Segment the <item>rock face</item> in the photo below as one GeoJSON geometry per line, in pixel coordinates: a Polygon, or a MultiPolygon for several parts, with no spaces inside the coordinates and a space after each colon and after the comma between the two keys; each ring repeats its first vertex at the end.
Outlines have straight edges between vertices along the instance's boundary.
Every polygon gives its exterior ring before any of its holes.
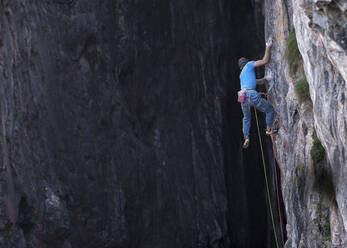
{"type": "Polygon", "coordinates": [[[346,12],[347,6],[345,1],[292,1],[270,0],[264,4],[267,11],[265,26],[267,35],[274,37],[275,43],[271,63],[267,69],[273,71],[275,75],[275,84],[270,96],[277,110],[277,119],[280,129],[280,133],[275,139],[278,161],[281,167],[282,185],[282,191],[286,208],[288,240],[285,247],[347,247],[346,225],[347,217],[347,185],[346,181],[347,171],[346,151],[347,125],[346,97],[347,89],[346,84],[347,64],[347,40],[346,36],[347,18],[346,12]],[[295,28],[297,44],[302,58],[298,56],[295,62],[297,68],[293,71],[292,66],[284,58],[290,28],[295,28]],[[298,81],[305,75],[309,86],[309,99],[300,103],[295,88],[298,81]],[[317,151],[314,140],[314,129],[324,149],[324,159],[319,161],[313,159],[311,154],[317,151]]]}
{"type": "MultiPolygon", "coordinates": [[[[82,0],[55,0],[37,1],[1,0],[0,5],[0,152],[0,247],[22,248],[131,247],[151,248],[204,247],[222,248],[233,247],[276,247],[266,198],[261,155],[253,116],[250,148],[244,151],[240,148],[241,132],[241,112],[235,96],[239,88],[237,58],[244,56],[255,60],[263,55],[265,37],[272,36],[274,40],[270,64],[265,68],[275,76],[268,96],[275,108],[279,134],[274,137],[275,156],[279,165],[285,213],[283,219],[288,237],[284,247],[347,247],[347,163],[346,159],[347,139],[346,83],[347,77],[346,2],[342,0],[243,0],[141,1],[119,0],[92,1],[82,0]]],[[[271,139],[263,137],[268,175],[278,243],[282,244],[277,211],[275,180],[272,161],[271,139]]],[[[262,130],[264,121],[261,115],[262,130]]]]}
{"type": "Polygon", "coordinates": [[[273,247],[274,243],[265,198],[262,170],[259,149],[254,138],[248,151],[242,152],[240,148],[241,113],[235,95],[239,87],[236,59],[241,56],[261,56],[263,40],[261,1],[170,0],[129,1],[124,0],[89,1],[57,0],[37,1],[3,0],[0,4],[0,102],[1,120],[0,143],[1,149],[0,184],[0,247],[22,248],[131,247],[245,247],[273,247]]]}

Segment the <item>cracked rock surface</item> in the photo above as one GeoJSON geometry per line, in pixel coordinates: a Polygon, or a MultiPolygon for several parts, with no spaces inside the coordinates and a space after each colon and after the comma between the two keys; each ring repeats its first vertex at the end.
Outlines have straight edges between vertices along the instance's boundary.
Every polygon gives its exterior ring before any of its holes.
{"type": "Polygon", "coordinates": [[[347,162],[346,158],[347,118],[347,105],[345,99],[347,91],[346,81],[347,65],[347,46],[346,29],[347,25],[346,2],[337,0],[333,1],[303,0],[293,1],[269,0],[265,3],[267,11],[265,24],[266,34],[274,37],[275,43],[271,62],[267,69],[273,71],[275,75],[275,84],[270,96],[272,101],[277,108],[277,122],[280,129],[279,135],[275,139],[278,161],[281,168],[282,190],[287,216],[287,228],[288,240],[285,247],[347,247],[346,225],[347,217],[347,162]],[[295,62],[299,64],[298,68],[294,74],[284,57],[287,44],[286,40],[292,28],[295,28],[297,44],[300,53],[295,62]],[[304,75],[309,85],[309,99],[300,103],[294,87],[304,75]],[[320,161],[313,160],[311,154],[314,149],[314,131],[324,150],[324,158],[320,161]]]}

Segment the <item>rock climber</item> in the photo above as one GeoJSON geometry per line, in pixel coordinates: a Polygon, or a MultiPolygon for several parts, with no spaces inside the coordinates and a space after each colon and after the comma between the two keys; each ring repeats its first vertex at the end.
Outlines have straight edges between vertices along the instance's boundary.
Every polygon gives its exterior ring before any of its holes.
{"type": "Polygon", "coordinates": [[[266,43],[266,47],[264,56],[261,60],[253,61],[249,61],[243,57],[238,60],[238,64],[240,68],[241,72],[240,76],[241,86],[241,90],[239,93],[243,94],[243,103],[241,99],[241,106],[243,113],[243,133],[244,137],[243,148],[247,148],[250,142],[249,133],[251,122],[251,116],[250,105],[261,111],[266,113],[266,135],[273,135],[272,125],[273,123],[274,109],[271,103],[265,99],[260,96],[256,89],[256,84],[264,84],[266,80],[270,80],[273,78],[269,75],[261,79],[256,79],[254,68],[262,66],[267,64],[269,60],[270,54],[270,49],[272,45],[271,37],[266,43]]]}

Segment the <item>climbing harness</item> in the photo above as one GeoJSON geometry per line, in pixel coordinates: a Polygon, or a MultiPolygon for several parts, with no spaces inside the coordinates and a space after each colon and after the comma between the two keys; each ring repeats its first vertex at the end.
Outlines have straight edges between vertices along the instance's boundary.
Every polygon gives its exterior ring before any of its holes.
{"type": "MultiPolygon", "coordinates": [[[[267,196],[270,212],[272,223],[274,234],[276,245],[277,248],[279,248],[278,239],[276,231],[276,226],[275,224],[273,211],[271,202],[269,186],[266,169],[264,154],[262,142],[257,114],[257,112],[256,108],[254,108],[258,133],[259,142],[261,150],[264,175],[266,186],[267,192],[267,196]]],[[[280,222],[280,226],[282,238],[282,244],[284,248],[284,237],[282,225],[282,219],[281,214],[279,197],[278,184],[277,176],[276,163],[275,165],[276,160],[274,146],[273,140],[273,136],[271,134],[273,149],[274,157],[274,161],[275,173],[276,183],[277,201],[279,214],[280,222]]]]}

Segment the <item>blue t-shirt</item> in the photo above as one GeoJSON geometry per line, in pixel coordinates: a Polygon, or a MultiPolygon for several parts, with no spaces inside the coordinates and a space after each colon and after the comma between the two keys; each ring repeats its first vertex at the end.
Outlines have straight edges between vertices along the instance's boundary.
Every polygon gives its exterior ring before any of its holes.
{"type": "Polygon", "coordinates": [[[242,70],[240,76],[241,85],[241,89],[255,89],[256,87],[256,78],[254,68],[254,61],[251,61],[247,63],[242,70]]]}

